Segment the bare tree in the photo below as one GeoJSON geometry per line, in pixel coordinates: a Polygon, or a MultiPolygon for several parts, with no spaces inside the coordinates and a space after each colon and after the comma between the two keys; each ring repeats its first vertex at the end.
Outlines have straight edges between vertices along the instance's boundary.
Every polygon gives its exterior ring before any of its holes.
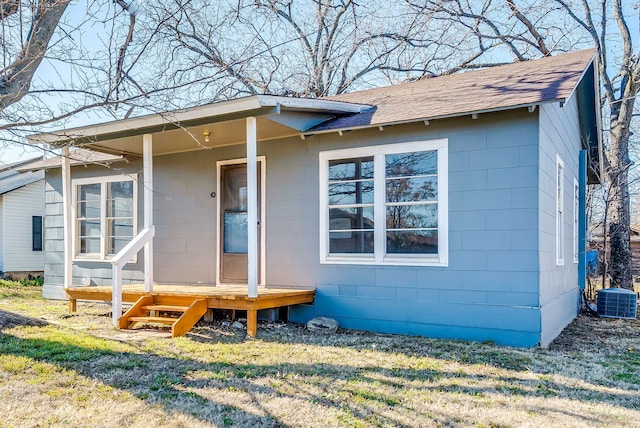
{"type": "Polygon", "coordinates": [[[425,13],[417,13],[406,3],[394,3],[392,7],[381,7],[380,2],[372,0],[253,0],[223,1],[212,4],[204,0],[175,0],[156,6],[152,12],[159,29],[156,45],[162,45],[166,60],[157,79],[165,79],[168,86],[183,82],[196,82],[180,101],[186,104],[190,100],[207,101],[232,98],[259,93],[298,96],[320,97],[443,73],[463,66],[466,58],[454,63],[460,45],[452,24],[442,20],[433,22],[425,13]]]}
{"type": "Polygon", "coordinates": [[[101,115],[123,117],[130,106],[146,99],[153,92],[145,88],[134,78],[135,68],[141,66],[141,56],[129,51],[134,32],[138,7],[133,0],[117,0],[110,2],[95,0],[82,4],[73,3],[68,0],[0,0],[0,45],[3,64],[0,76],[0,137],[5,145],[9,143],[25,144],[25,133],[41,131],[51,123],[60,128],[69,118],[94,109],[101,109],[101,115]]]}
{"type": "Polygon", "coordinates": [[[630,238],[630,215],[629,170],[632,164],[630,158],[630,130],[632,114],[640,86],[640,58],[627,22],[633,12],[637,16],[638,12],[623,8],[623,0],[611,0],[570,2],[566,0],[541,1],[537,0],[489,0],[481,1],[457,0],[409,0],[415,11],[427,11],[430,20],[443,20],[454,24],[467,41],[475,39],[475,43],[465,45],[464,49],[470,61],[461,68],[470,68],[489,65],[504,57],[520,61],[590,46],[596,46],[601,80],[603,110],[608,121],[608,143],[605,153],[605,173],[610,189],[608,201],[608,224],[611,249],[610,271],[613,286],[632,288],[630,238]]]}

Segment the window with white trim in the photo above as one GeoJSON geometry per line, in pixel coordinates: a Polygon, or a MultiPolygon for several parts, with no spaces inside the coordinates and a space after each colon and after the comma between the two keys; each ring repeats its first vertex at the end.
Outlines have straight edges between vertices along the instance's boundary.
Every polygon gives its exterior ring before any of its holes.
{"type": "Polygon", "coordinates": [[[573,182],[574,186],[573,203],[573,262],[578,264],[579,242],[579,186],[578,182],[574,176],[573,182]]]}
{"type": "Polygon", "coordinates": [[[556,264],[559,266],[564,265],[564,167],[563,162],[558,154],[556,157],[556,264]]]}
{"type": "Polygon", "coordinates": [[[379,264],[448,265],[448,234],[447,139],[434,140],[320,152],[320,192],[321,262],[379,264]]]}
{"type": "Polygon", "coordinates": [[[133,237],[137,228],[137,187],[133,178],[119,176],[97,178],[79,179],[73,180],[74,198],[74,253],[77,258],[84,258],[106,260],[120,251],[133,237]]]}

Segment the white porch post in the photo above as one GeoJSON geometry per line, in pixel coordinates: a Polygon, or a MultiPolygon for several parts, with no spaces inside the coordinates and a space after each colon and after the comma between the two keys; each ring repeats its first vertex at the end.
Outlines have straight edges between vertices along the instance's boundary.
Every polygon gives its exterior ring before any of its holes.
{"type": "Polygon", "coordinates": [[[62,186],[63,208],[63,234],[64,256],[64,289],[71,287],[72,283],[72,202],[71,194],[72,195],[70,171],[69,146],[65,145],[63,149],[62,158],[62,186]]]}
{"type": "MultiPolygon", "coordinates": [[[[152,140],[152,135],[148,134],[143,134],[143,173],[144,179],[143,183],[144,187],[144,229],[151,229],[153,226],[153,163],[152,140]]],[[[144,245],[144,260],[145,292],[153,292],[153,238],[144,245]]]]}
{"type": "Polygon", "coordinates": [[[112,267],[112,322],[114,327],[118,328],[120,318],[122,314],[122,280],[120,267],[114,264],[112,267]]]}
{"type": "Polygon", "coordinates": [[[258,297],[258,214],[257,164],[256,121],[256,117],[246,117],[246,124],[247,180],[247,213],[248,235],[248,297],[253,298],[258,297]]]}

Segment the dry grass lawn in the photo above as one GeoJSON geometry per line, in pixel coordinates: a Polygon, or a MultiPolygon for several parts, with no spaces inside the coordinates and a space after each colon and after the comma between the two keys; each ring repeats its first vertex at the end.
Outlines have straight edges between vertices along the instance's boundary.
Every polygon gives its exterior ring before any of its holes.
{"type": "Polygon", "coordinates": [[[296,324],[259,326],[259,340],[246,340],[243,332],[216,324],[201,325],[184,338],[168,339],[165,333],[118,331],[111,328],[108,305],[80,304],[78,315],[68,316],[66,303],[41,300],[39,287],[0,287],[0,426],[7,427],[200,427],[219,426],[266,427],[448,426],[505,427],[509,426],[556,427],[640,427],[640,322],[579,317],[549,349],[513,349],[486,344],[342,331],[332,336],[314,335],[296,324]]]}

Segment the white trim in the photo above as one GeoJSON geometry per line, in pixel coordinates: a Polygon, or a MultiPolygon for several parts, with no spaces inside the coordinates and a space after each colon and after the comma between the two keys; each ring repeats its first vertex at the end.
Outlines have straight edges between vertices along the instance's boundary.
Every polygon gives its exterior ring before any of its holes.
{"type": "MultiPolygon", "coordinates": [[[[236,159],[222,160],[216,162],[216,249],[215,253],[216,279],[216,286],[225,286],[248,285],[246,284],[238,284],[224,283],[221,281],[220,272],[221,267],[220,260],[221,256],[220,252],[221,244],[220,240],[222,228],[220,218],[221,184],[220,182],[221,170],[221,166],[240,164],[247,164],[247,158],[238,158],[236,159]]],[[[260,274],[258,280],[258,286],[264,286],[266,275],[266,179],[266,156],[257,156],[256,159],[261,166],[260,171],[261,182],[260,195],[261,205],[260,226],[260,274]]]]}
{"type": "MultiPolygon", "coordinates": [[[[154,229],[153,212],[153,138],[151,134],[143,134],[143,170],[144,228],[146,230],[154,229]]],[[[144,268],[145,292],[152,292],[154,283],[153,266],[154,250],[153,235],[144,246],[144,268]]]]}
{"type": "Polygon", "coordinates": [[[573,181],[573,188],[574,192],[573,197],[573,262],[578,263],[579,259],[578,254],[579,256],[579,184],[576,178],[574,176],[573,181]]]}
{"type": "MultiPolygon", "coordinates": [[[[375,227],[378,222],[376,219],[386,219],[385,192],[385,174],[376,174],[375,171],[385,171],[385,160],[384,155],[378,156],[374,155],[374,260],[376,264],[380,264],[384,263],[386,248],[385,227],[375,227]]],[[[332,258],[327,251],[327,253],[324,253],[329,261],[332,258]]],[[[325,163],[325,169],[328,169],[328,165],[325,163]]],[[[322,210],[327,212],[326,207],[322,210]]],[[[326,190],[322,193],[327,194],[326,190]]]]}
{"type": "MultiPolygon", "coordinates": [[[[71,229],[72,243],[72,253],[73,261],[87,261],[108,262],[115,254],[107,254],[106,229],[106,184],[112,182],[129,181],[133,182],[133,234],[132,239],[137,235],[138,221],[138,178],[137,174],[125,174],[120,175],[80,178],[71,180],[71,187],[72,191],[71,200],[71,209],[72,225],[71,229]],[[101,184],[101,213],[100,254],[78,254],[77,217],[77,190],[78,186],[87,184],[101,184]]],[[[128,262],[131,263],[137,263],[137,256],[128,262]]]]}
{"type": "Polygon", "coordinates": [[[555,196],[555,215],[556,231],[555,235],[556,257],[556,266],[564,266],[564,253],[565,249],[564,234],[565,213],[566,213],[564,201],[564,163],[558,154],[556,154],[556,166],[555,175],[556,179],[555,196]]]}
{"type": "Polygon", "coordinates": [[[248,288],[248,298],[254,298],[258,296],[257,286],[259,273],[258,270],[258,214],[257,216],[258,204],[257,173],[257,156],[256,117],[246,117],[246,144],[247,166],[247,229],[248,244],[247,248],[248,264],[247,276],[248,288]]]}
{"type": "MultiPolygon", "coordinates": [[[[63,149],[61,164],[62,174],[63,219],[64,272],[64,288],[68,288],[72,286],[73,277],[72,276],[72,265],[74,245],[74,232],[75,216],[73,207],[72,196],[75,192],[71,180],[71,176],[69,152],[69,147],[67,144],[63,149]]],[[[3,234],[3,246],[6,239],[6,234],[3,234]]],[[[5,223],[3,221],[3,228],[5,223]]]]}
{"type": "Polygon", "coordinates": [[[441,139],[400,143],[325,151],[319,153],[319,208],[320,263],[327,264],[395,265],[412,266],[448,266],[448,139],[441,139]],[[390,154],[437,150],[438,206],[438,255],[405,254],[401,255],[386,254],[386,231],[385,222],[386,214],[385,191],[385,155],[390,154]],[[350,254],[330,255],[328,249],[329,236],[328,217],[328,164],[330,160],[354,158],[374,156],[374,254],[350,254]]]}

